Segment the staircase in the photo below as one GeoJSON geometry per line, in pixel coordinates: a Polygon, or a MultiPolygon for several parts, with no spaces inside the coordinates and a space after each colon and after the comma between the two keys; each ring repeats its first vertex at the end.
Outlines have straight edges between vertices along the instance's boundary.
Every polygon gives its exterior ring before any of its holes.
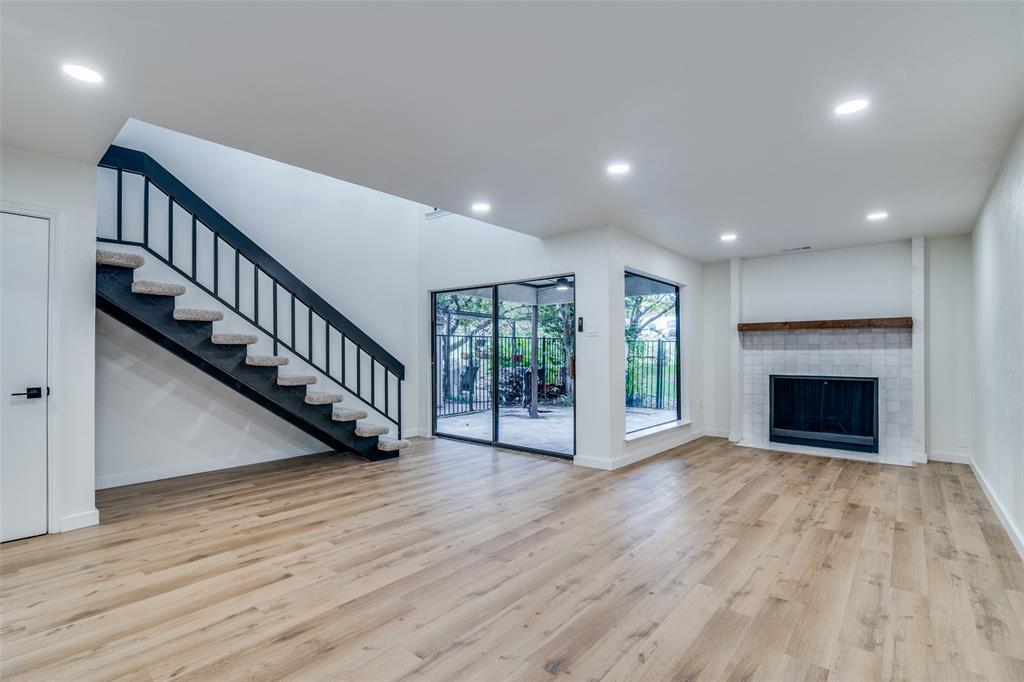
{"type": "Polygon", "coordinates": [[[374,461],[394,457],[410,443],[401,438],[401,390],[404,366],[150,157],[138,151],[112,146],[100,161],[100,168],[116,174],[115,234],[99,234],[97,256],[97,308],[339,452],[354,452],[374,461]],[[136,271],[151,258],[171,270],[182,283],[136,279],[136,271]],[[178,306],[175,301],[185,293],[192,286],[213,304],[203,308],[178,306]],[[225,311],[236,323],[240,321],[254,332],[215,332],[214,323],[225,321],[225,311]],[[135,199],[142,202],[141,225],[133,224],[128,215],[138,218],[139,212],[125,211],[135,199]],[[166,212],[159,203],[160,224],[153,220],[153,203],[167,201],[166,212]],[[272,349],[268,355],[249,351],[257,344],[272,349]],[[357,403],[352,409],[341,406],[347,396],[357,403]],[[289,372],[293,361],[301,367],[289,372]]]}

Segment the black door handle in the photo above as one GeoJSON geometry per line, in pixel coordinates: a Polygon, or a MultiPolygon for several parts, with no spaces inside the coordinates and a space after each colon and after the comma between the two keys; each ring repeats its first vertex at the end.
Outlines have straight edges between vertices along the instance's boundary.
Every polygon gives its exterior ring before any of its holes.
{"type": "Polygon", "coordinates": [[[25,392],[19,393],[12,393],[11,396],[26,396],[27,399],[37,399],[42,397],[42,391],[41,387],[27,387],[25,392]]]}

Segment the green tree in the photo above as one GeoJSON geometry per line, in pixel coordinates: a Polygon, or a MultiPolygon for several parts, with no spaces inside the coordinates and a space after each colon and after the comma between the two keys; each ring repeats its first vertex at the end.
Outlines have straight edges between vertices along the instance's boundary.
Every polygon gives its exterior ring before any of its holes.
{"type": "Polygon", "coordinates": [[[656,321],[667,316],[674,316],[676,307],[676,295],[667,293],[630,296],[625,297],[626,374],[625,379],[627,405],[634,405],[642,399],[640,384],[643,373],[649,370],[649,361],[643,358],[644,350],[644,341],[650,339],[669,339],[667,335],[661,332],[654,326],[656,321]]]}
{"type": "Polygon", "coordinates": [[[491,323],[492,301],[488,298],[450,293],[435,295],[435,336],[445,338],[445,348],[441,354],[442,372],[442,395],[446,398],[451,397],[451,360],[454,354],[469,343],[470,337],[488,333],[491,323]],[[452,342],[451,336],[460,337],[452,342]]]}
{"type": "Polygon", "coordinates": [[[625,298],[625,335],[627,342],[643,338],[669,338],[653,326],[656,321],[666,316],[675,314],[675,294],[654,294],[653,295],[631,296],[625,298]]]}

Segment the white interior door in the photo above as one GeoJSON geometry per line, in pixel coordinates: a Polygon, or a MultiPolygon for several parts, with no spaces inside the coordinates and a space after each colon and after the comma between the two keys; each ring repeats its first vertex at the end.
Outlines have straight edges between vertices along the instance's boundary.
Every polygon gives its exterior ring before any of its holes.
{"type": "Polygon", "coordinates": [[[0,542],[47,533],[47,335],[49,220],[5,213],[0,213],[0,357],[0,494],[0,542]]]}

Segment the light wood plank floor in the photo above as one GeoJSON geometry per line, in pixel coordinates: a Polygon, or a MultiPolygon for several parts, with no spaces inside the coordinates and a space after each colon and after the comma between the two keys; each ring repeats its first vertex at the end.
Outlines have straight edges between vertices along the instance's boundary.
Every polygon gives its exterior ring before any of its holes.
{"type": "Polygon", "coordinates": [[[102,526],[8,544],[2,547],[0,643],[3,679],[169,679],[528,680],[795,679],[1024,679],[1024,568],[968,467],[946,464],[902,468],[745,449],[709,437],[618,472],[598,472],[557,461],[442,440],[416,442],[399,460],[370,464],[345,457],[316,456],[99,492],[102,526]]]}

